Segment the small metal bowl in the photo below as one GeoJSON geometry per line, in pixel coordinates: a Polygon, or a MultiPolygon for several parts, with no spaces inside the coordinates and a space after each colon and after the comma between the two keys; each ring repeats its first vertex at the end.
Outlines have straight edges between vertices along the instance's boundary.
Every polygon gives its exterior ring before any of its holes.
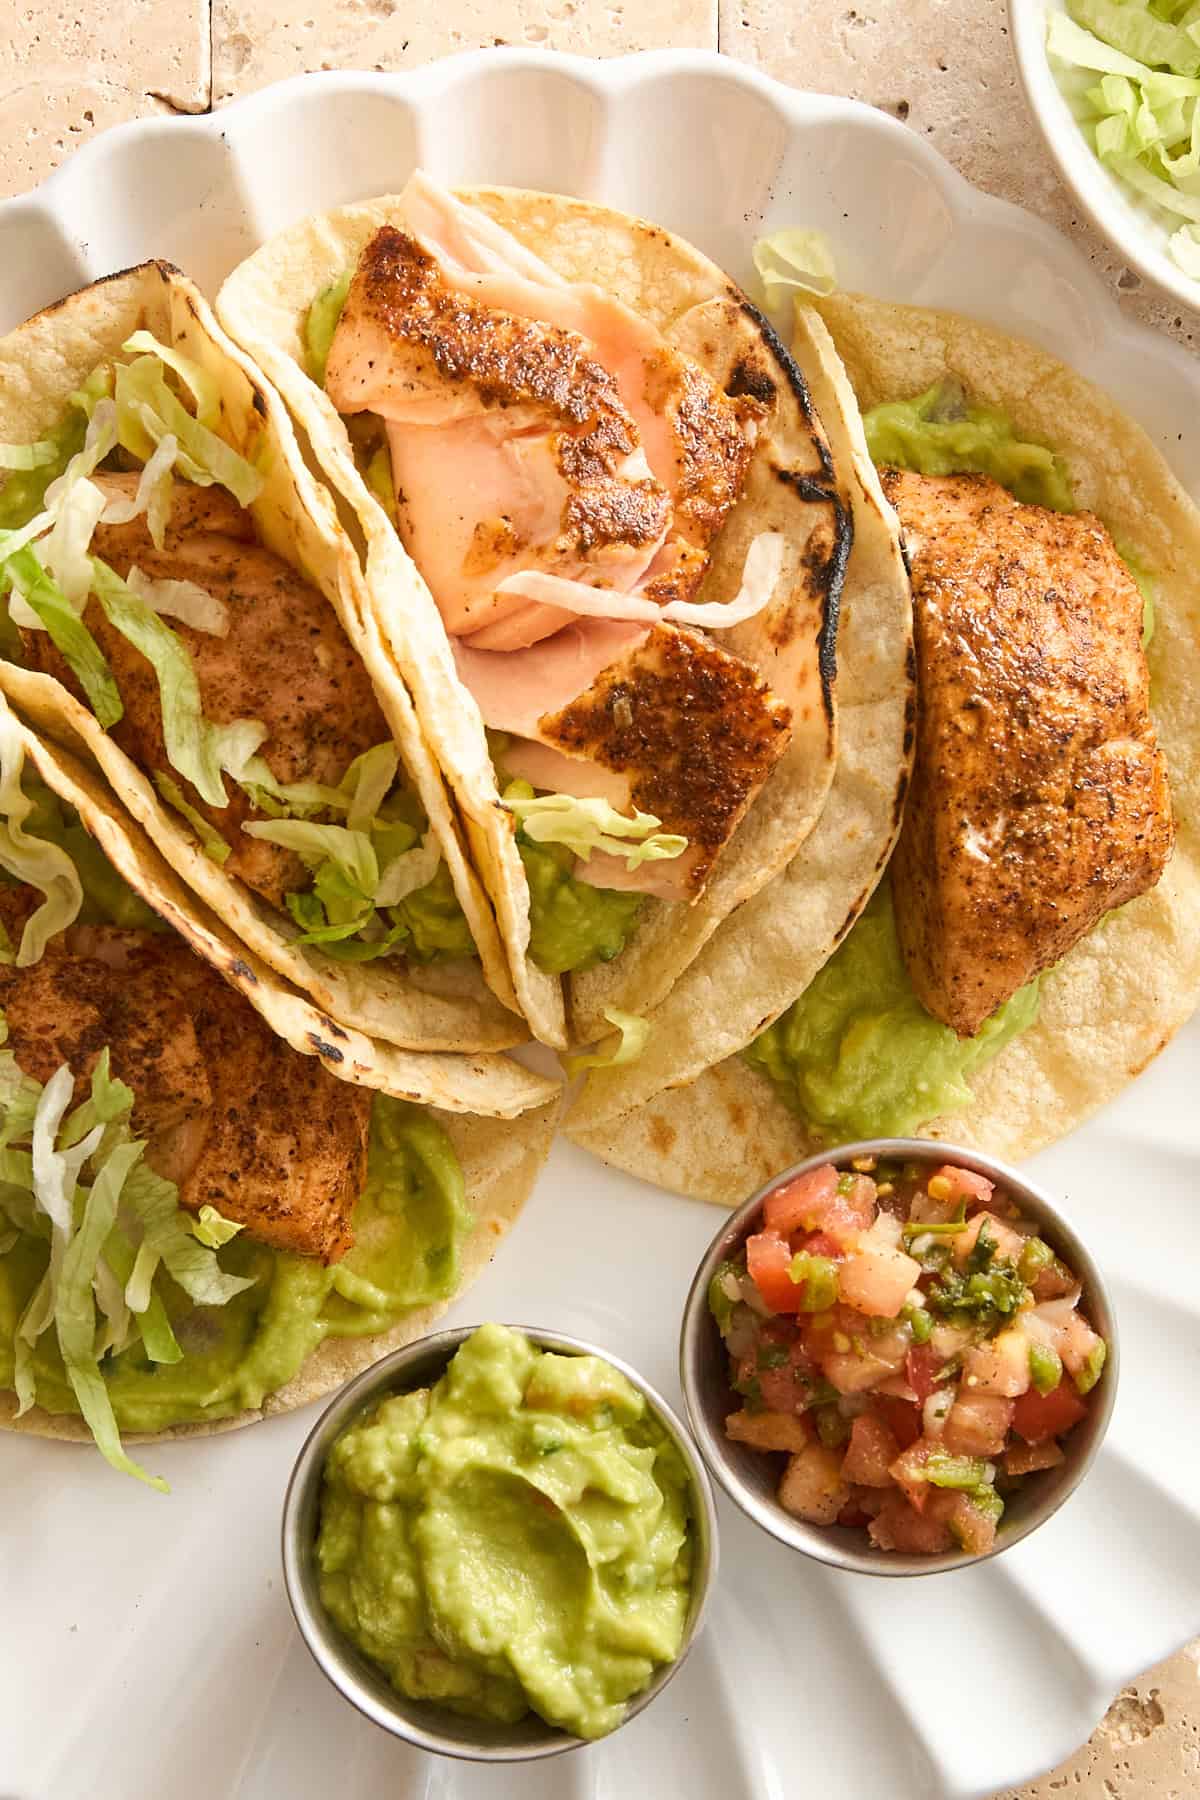
{"type": "MultiPolygon", "coordinates": [[[[584,1746],[588,1741],[550,1725],[532,1713],[513,1725],[466,1717],[431,1702],[413,1701],[392,1686],[381,1671],[343,1636],[324,1610],[319,1595],[315,1551],[324,1463],[334,1440],[357,1418],[387,1396],[431,1385],[442,1375],[451,1358],[476,1327],[471,1326],[427,1336],[391,1354],[346,1386],[320,1417],[301,1449],[289,1482],[282,1519],[282,1558],[287,1596],[304,1642],[325,1676],[354,1707],[386,1731],[426,1751],[473,1761],[514,1762],[545,1758],[584,1746]]],[[[684,1426],[662,1397],[627,1363],[599,1346],[552,1332],[515,1325],[536,1347],[559,1354],[595,1354],[617,1369],[640,1392],[682,1456],[690,1478],[694,1551],[690,1608],[678,1658],[659,1669],[648,1686],[628,1703],[622,1724],[637,1715],[660,1694],[683,1663],[702,1627],[718,1564],[717,1518],[708,1475],[684,1426]]]]}
{"type": "Polygon", "coordinates": [[[681,1379],[691,1428],[713,1475],[742,1511],[777,1540],[829,1565],[854,1572],[891,1577],[926,1575],[967,1567],[997,1555],[1030,1534],[1061,1507],[1088,1472],[1108,1427],[1117,1388],[1119,1357],[1115,1318],[1105,1283],[1092,1256],[1056,1204],[1028,1178],[1002,1162],[974,1151],[931,1140],[880,1138],[831,1148],[780,1173],[743,1204],[716,1234],[696,1274],[685,1305],[680,1344],[681,1379]],[[957,1552],[926,1556],[871,1547],[862,1529],[810,1524],[789,1514],[777,1501],[778,1463],[776,1458],[726,1438],[724,1420],[732,1408],[727,1353],[708,1306],[708,1286],[720,1263],[737,1251],[758,1226],[766,1196],[793,1177],[830,1162],[840,1166],[868,1156],[939,1166],[949,1163],[976,1172],[1004,1188],[1041,1235],[1081,1278],[1084,1310],[1109,1347],[1107,1361],[1087,1414],[1064,1441],[1064,1463],[1026,1478],[1007,1505],[994,1548],[983,1558],[957,1552]]]}

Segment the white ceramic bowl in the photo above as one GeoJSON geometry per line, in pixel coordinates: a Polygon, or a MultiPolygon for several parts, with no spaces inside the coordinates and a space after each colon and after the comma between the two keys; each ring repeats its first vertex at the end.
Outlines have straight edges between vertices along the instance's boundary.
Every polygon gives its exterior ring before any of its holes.
{"type": "MultiPolygon", "coordinates": [[[[1179,220],[1166,225],[1161,214],[1120,181],[1100,162],[1073,112],[1071,103],[1048,56],[1046,45],[1047,16],[1053,11],[1066,12],[1065,0],[1008,0],[1011,38],[1018,74],[1030,109],[1061,178],[1081,210],[1127,264],[1147,282],[1187,308],[1200,309],[1200,283],[1186,275],[1169,254],[1168,241],[1179,220]]],[[[1100,76],[1092,75],[1079,79],[1079,89],[1095,84],[1100,76]]]]}

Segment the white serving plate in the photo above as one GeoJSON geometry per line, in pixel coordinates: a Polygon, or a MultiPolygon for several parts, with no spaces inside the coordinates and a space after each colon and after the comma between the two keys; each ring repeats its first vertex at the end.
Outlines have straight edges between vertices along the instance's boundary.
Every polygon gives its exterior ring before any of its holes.
{"type": "MultiPolygon", "coordinates": [[[[294,1631],[282,1592],[277,1537],[284,1483],[314,1410],[217,1439],[165,1446],[148,1457],[174,1487],[169,1501],[112,1475],[91,1452],[5,1435],[0,1503],[0,1794],[19,1800],[280,1800],[633,1800],[796,1800],[805,1792],[861,1800],[982,1796],[1048,1768],[1084,1740],[1120,1686],[1200,1630],[1200,1454],[1190,1422],[1200,1363],[1200,1243],[1191,1214],[1200,1166],[1200,1028],[1195,1024],[1097,1120],[1036,1160],[1039,1178],[1061,1194],[1110,1275],[1122,1327],[1123,1383],[1107,1445],[1087,1484],[1060,1515],[997,1563],[916,1583],[881,1582],[817,1567],[768,1541],[724,1502],[722,1576],[706,1637],[662,1700],[604,1745],[531,1769],[486,1769],[423,1758],[361,1720],[324,1684],[294,1631]]],[[[845,284],[973,312],[1058,352],[1104,385],[1146,426],[1190,489],[1200,492],[1200,373],[1181,349],[1123,321],[1081,257],[1041,222],[972,190],[921,139],[872,109],[793,91],[709,53],[663,53],[599,63],[521,51],[463,55],[404,76],[332,75],[291,80],[211,117],[150,122],[105,133],[30,197],[0,206],[0,330],[83,282],[155,254],[177,260],[209,288],[264,236],[310,210],[399,187],[417,158],[444,180],[519,182],[601,198],[683,231],[745,280],[752,238],[764,227],[803,222],[833,235],[845,284]]],[[[561,1141],[510,1243],[446,1323],[520,1317],[607,1344],[675,1399],[676,1328],[691,1273],[716,1223],[712,1212],[611,1172],[561,1141]]]]}

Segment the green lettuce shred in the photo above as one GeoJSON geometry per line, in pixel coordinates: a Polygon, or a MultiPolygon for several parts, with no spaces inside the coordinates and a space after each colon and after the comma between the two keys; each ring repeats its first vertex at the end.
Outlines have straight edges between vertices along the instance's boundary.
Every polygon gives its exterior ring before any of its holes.
{"type": "Polygon", "coordinates": [[[528,782],[516,781],[505,786],[501,800],[517,819],[526,838],[537,844],[561,844],[586,861],[595,851],[625,858],[626,869],[634,871],[647,861],[676,858],[687,849],[687,837],[659,831],[660,819],[637,810],[631,817],[618,812],[608,802],[597,798],[582,799],[562,793],[535,794],[528,782]]]}
{"type": "Polygon", "coordinates": [[[1168,241],[1169,253],[1183,273],[1200,280],[1200,15],[1193,4],[1158,0],[1069,0],[1067,14],[1050,8],[1047,14],[1047,50],[1065,95],[1102,164],[1151,206],[1163,224],[1176,227],[1168,241]]]}

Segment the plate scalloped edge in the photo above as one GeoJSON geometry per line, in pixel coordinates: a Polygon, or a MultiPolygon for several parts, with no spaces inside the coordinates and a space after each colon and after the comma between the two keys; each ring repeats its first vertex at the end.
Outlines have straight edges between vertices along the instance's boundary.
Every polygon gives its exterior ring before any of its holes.
{"type": "MultiPolygon", "coordinates": [[[[749,243],[762,225],[815,224],[834,237],[847,286],[977,313],[1084,367],[1144,424],[1188,488],[1200,490],[1200,373],[1185,351],[1124,317],[1077,250],[1045,223],[971,187],[929,145],[898,122],[861,104],[792,90],[757,71],[709,52],[654,52],[605,61],[504,49],[465,53],[399,75],[329,74],[297,77],[206,116],[134,122],[96,138],[29,195],[0,203],[0,330],[86,281],[155,253],[186,264],[209,290],[258,240],[303,213],[397,186],[418,157],[439,176],[557,187],[646,213],[694,238],[742,280],[749,276],[749,243]]],[[[1107,1454],[1064,1528],[1061,1519],[997,1564],[911,1590],[903,1608],[897,1583],[832,1582],[790,1562],[798,1592],[832,1602],[832,1629],[865,1651],[898,1722],[912,1732],[909,1785],[888,1800],[917,1800],[936,1785],[959,1800],[1032,1776],[1082,1742],[1121,1683],[1190,1634],[1180,1600],[1170,1605],[1171,1560],[1143,1545],[1137,1575],[1151,1583],[1157,1634],[1089,1592],[1073,1539],[1100,1544],[1115,1515],[1157,1520],[1165,1533],[1198,1526],[1180,1480],[1140,1468],[1126,1446],[1140,1435],[1126,1387],[1107,1454]],[[924,1637],[953,1643],[974,1607],[988,1628],[1033,1656],[1033,1670],[987,1670],[1008,1729],[990,1737],[977,1716],[947,1719],[970,1691],[933,1710],[906,1653],[924,1637]]],[[[1145,1153],[1145,1121],[1126,1097],[1093,1128],[1039,1160],[1067,1188],[1086,1157],[1135,1166],[1145,1153]]],[[[646,1753],[680,1723],[668,1698],[609,1748],[572,1761],[572,1780],[556,1790],[617,1800],[633,1743],[646,1753]]],[[[555,1165],[623,1209],[629,1198],[665,1233],[671,1204],[560,1144],[555,1165]]],[[[1166,1112],[1186,1092],[1197,1038],[1190,1032],[1138,1091],[1166,1112]]],[[[697,1675],[683,1674],[694,1710],[729,1716],[734,1696],[711,1643],[697,1675]]],[[[761,1711],[748,1711],[762,1735],[739,1774],[747,1797],[775,1790],[780,1754],[761,1711]],[[773,1750],[777,1769],[751,1769],[773,1750]]],[[[1137,1315],[1155,1295],[1153,1271],[1117,1295],[1137,1315]]],[[[693,1216],[668,1231],[699,1248],[710,1227],[693,1216]]],[[[767,1551],[746,1537],[745,1568],[762,1585],[767,1551]]],[[[1119,1227],[1115,1193],[1098,1229],[1115,1254],[1119,1227]]],[[[1191,1129],[1174,1149],[1193,1167],[1200,1143],[1191,1129]]],[[[738,1623],[726,1608],[708,1634],[738,1623]]],[[[951,1689],[966,1676],[938,1667],[951,1689]]],[[[467,1793],[454,1773],[445,1794],[467,1793]]],[[[564,1268],[578,1250],[563,1243],[564,1268]]]]}

